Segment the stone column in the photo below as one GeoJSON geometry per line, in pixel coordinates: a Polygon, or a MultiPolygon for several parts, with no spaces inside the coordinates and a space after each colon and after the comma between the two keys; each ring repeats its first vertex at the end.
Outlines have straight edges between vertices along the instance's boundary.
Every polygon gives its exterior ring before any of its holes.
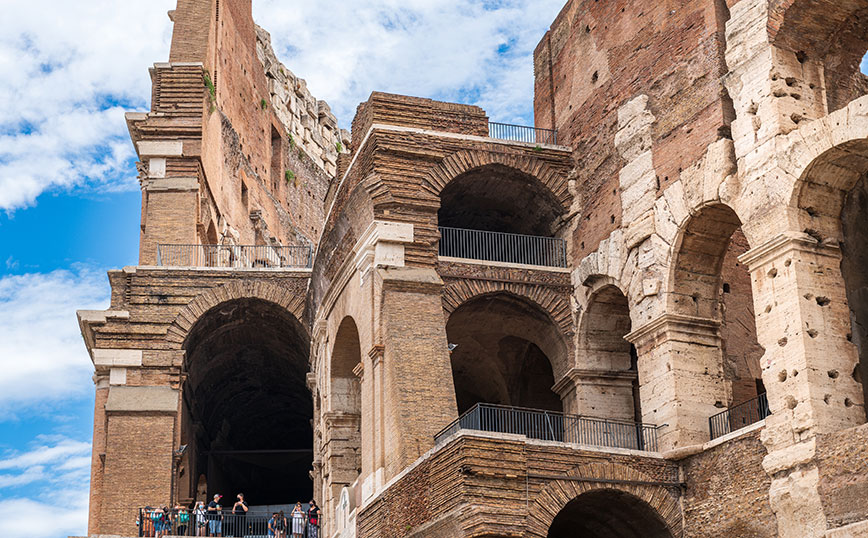
{"type": "Polygon", "coordinates": [[[88,535],[97,534],[101,528],[101,510],[103,495],[102,489],[106,446],[106,423],[105,406],[109,391],[109,381],[107,373],[98,373],[93,376],[96,392],[94,414],[94,430],[92,450],[91,476],[90,487],[88,529],[88,535]]]}
{"type": "Polygon", "coordinates": [[[762,465],[773,478],[769,501],[777,517],[780,537],[787,538],[823,536],[826,529],[826,520],[818,491],[819,479],[817,467],[813,462],[816,436],[865,423],[862,387],[855,377],[858,360],[857,350],[850,340],[850,320],[844,283],[840,271],[841,253],[836,245],[818,243],[814,238],[801,233],[787,233],[775,237],[744,254],[740,259],[751,270],[759,343],[766,349],[762,360],[763,380],[767,390],[771,415],[767,419],[761,438],[769,452],[762,465]]]}
{"type": "Polygon", "coordinates": [[[634,417],[633,390],[633,381],[636,377],[636,372],[628,370],[618,371],[595,370],[589,369],[573,369],[553,387],[553,391],[560,395],[564,406],[564,413],[609,419],[633,421],[634,417]]]}
{"type": "Polygon", "coordinates": [[[658,450],[664,451],[707,442],[710,436],[708,419],[726,406],[727,399],[718,321],[680,315],[666,314],[624,337],[635,345],[638,353],[638,371],[643,422],[658,425],[658,450]]]}

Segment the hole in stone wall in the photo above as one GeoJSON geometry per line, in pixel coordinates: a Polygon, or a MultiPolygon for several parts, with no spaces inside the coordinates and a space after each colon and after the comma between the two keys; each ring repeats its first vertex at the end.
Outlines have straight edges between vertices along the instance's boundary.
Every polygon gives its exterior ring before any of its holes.
{"type": "Polygon", "coordinates": [[[649,504],[635,496],[615,489],[597,489],[580,495],[566,504],[554,519],[547,533],[547,538],[570,538],[578,536],[589,538],[673,538],[664,520],[649,504]]]}

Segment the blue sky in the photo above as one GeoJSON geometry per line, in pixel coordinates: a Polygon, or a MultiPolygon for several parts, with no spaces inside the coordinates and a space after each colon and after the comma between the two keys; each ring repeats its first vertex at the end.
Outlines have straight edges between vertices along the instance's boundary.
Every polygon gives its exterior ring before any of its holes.
{"type": "MultiPolygon", "coordinates": [[[[88,0],[82,3],[65,0],[6,0],[0,24],[0,372],[0,503],[0,536],[52,538],[85,533],[93,411],[92,366],[81,339],[74,310],[108,307],[107,270],[137,263],[140,198],[133,151],[123,119],[124,110],[147,110],[150,88],[148,66],[167,59],[171,28],[166,12],[174,7],[174,0],[88,0]]],[[[254,0],[254,16],[271,33],[278,55],[293,72],[306,79],[313,94],[329,102],[343,127],[348,127],[356,106],[374,89],[481,105],[497,121],[532,124],[533,50],[565,0],[370,0],[356,4],[352,10],[335,10],[333,1],[254,0]]]]}

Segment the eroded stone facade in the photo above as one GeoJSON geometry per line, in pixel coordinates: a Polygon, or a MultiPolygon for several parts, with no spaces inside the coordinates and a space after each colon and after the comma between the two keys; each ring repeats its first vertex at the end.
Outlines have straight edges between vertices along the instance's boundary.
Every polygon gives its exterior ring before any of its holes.
{"type": "Polygon", "coordinates": [[[137,507],[191,501],[244,487],[252,504],[279,504],[312,493],[324,509],[324,536],[559,536],[578,531],[600,537],[669,536],[843,537],[868,535],[865,462],[866,288],[868,132],[868,83],[857,67],[868,46],[864,1],[690,0],[678,3],[570,0],[539,43],[534,61],[536,128],[557,130],[559,145],[489,137],[489,117],[477,107],[374,92],[357,110],[350,137],[300,80],[276,59],[267,33],[253,24],[249,0],[178,0],[170,62],[154,65],[152,110],[127,117],[139,156],[143,199],[140,266],[111,272],[112,300],[108,311],[78,313],[95,368],[96,400],[90,522],[91,534],[132,534],[137,507]],[[559,412],[654,429],[656,444],[609,448],[526,434],[458,429],[440,433],[476,403],[559,412]],[[711,441],[709,418],[748,400],[769,416],[755,423],[738,407],[711,441]],[[224,253],[179,264],[166,263],[167,244],[193,244],[192,251],[224,253]],[[311,248],[310,263],[278,263],[280,247],[311,248]],[[267,249],[245,268],[237,267],[244,244],[267,249]],[[287,499],[268,476],[298,485],[287,499]]]}

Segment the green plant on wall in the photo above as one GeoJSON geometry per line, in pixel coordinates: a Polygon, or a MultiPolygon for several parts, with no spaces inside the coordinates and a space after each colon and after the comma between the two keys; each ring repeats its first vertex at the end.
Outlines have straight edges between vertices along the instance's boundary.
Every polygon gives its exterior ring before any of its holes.
{"type": "Polygon", "coordinates": [[[537,152],[541,152],[542,151],[542,147],[540,145],[536,145],[533,149],[533,151],[537,152]]]}
{"type": "Polygon", "coordinates": [[[260,106],[261,110],[266,110],[268,106],[267,102],[263,97],[260,102],[260,106]]]}
{"type": "Polygon", "coordinates": [[[203,78],[204,84],[208,91],[210,110],[212,113],[216,108],[216,87],[213,82],[208,71],[204,71],[203,78]]]}
{"type": "Polygon", "coordinates": [[[295,187],[299,186],[298,185],[297,177],[295,173],[291,170],[286,170],[285,173],[285,180],[288,185],[291,184],[295,187]]]}
{"type": "Polygon", "coordinates": [[[343,152],[343,146],[341,142],[337,140],[336,145],[336,149],[338,153],[339,153],[343,152]]]}
{"type": "Polygon", "coordinates": [[[295,141],[293,136],[290,132],[288,135],[290,147],[293,148],[295,148],[295,141]]]}

